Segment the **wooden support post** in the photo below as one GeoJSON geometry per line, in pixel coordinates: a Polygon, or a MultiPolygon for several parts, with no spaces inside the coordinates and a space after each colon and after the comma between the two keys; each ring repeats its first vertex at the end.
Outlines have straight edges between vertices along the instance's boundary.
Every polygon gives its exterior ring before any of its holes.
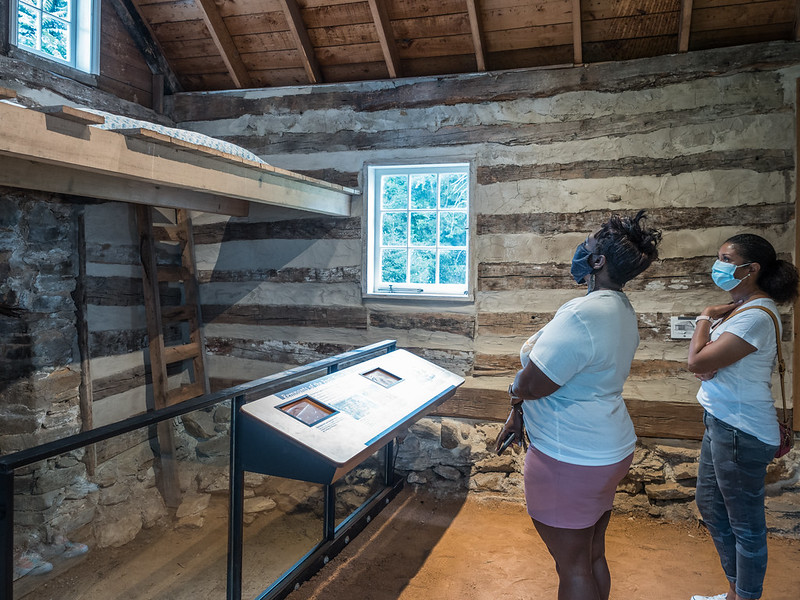
{"type": "MultiPolygon", "coordinates": [[[[800,413],[794,401],[800,396],[800,348],[798,348],[798,340],[800,340],[800,298],[793,304],[792,381],[792,395],[793,429],[796,431],[800,430],[800,413]]],[[[795,172],[795,203],[794,220],[795,234],[794,261],[796,265],[800,254],[800,227],[798,227],[798,210],[800,210],[800,179],[795,172]]],[[[796,157],[800,156],[800,95],[800,78],[796,81],[795,112],[796,157]]]]}

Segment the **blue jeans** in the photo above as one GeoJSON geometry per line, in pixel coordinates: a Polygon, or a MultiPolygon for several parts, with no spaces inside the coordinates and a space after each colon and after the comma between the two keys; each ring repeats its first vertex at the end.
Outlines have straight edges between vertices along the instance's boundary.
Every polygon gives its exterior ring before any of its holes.
{"type": "Polygon", "coordinates": [[[763,443],[755,437],[729,425],[706,412],[704,416],[705,431],[702,443],[696,493],[697,505],[714,542],[727,578],[735,588],[736,594],[743,599],[757,599],[761,597],[767,562],[767,534],[764,505],[766,468],[773,458],[777,447],[763,443]]]}

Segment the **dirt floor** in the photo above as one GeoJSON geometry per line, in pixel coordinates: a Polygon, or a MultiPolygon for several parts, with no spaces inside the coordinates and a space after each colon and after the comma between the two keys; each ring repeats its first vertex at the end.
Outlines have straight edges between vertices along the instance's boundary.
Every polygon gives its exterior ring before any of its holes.
{"type": "MultiPolygon", "coordinates": [[[[555,600],[557,581],[553,564],[521,504],[460,499],[440,500],[407,487],[337,557],[302,587],[288,596],[288,600],[555,600]]],[[[34,600],[224,600],[227,540],[225,506],[219,502],[201,529],[149,530],[123,548],[101,550],[58,564],[52,573],[36,577],[26,576],[15,582],[15,599],[34,600]]],[[[663,523],[650,518],[613,515],[608,534],[608,556],[613,578],[611,598],[615,600],[687,600],[694,594],[720,594],[727,586],[708,535],[699,526],[663,523]]],[[[317,522],[305,515],[262,515],[245,530],[243,598],[252,599],[312,547],[318,532],[317,522]]],[[[800,593],[800,540],[770,538],[770,558],[764,600],[798,600],[800,593]]]]}

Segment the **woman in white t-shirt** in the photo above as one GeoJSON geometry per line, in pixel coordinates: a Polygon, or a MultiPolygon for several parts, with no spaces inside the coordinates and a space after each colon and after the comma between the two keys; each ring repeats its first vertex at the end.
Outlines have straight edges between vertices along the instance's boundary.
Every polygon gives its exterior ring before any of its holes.
{"type": "Polygon", "coordinates": [[[792,264],[778,259],[772,245],[762,237],[752,234],[741,234],[728,239],[720,248],[712,272],[714,282],[731,295],[732,303],[706,307],[697,319],[689,350],[688,367],[702,382],[697,398],[704,409],[705,431],[701,449],[696,495],[696,502],[714,542],[730,587],[729,592],[713,596],[693,596],[693,600],[748,600],[761,598],[767,562],[767,534],[764,505],[766,469],[779,445],[779,430],[771,389],[771,377],[777,354],[776,328],[770,314],[760,309],[748,310],[752,306],[766,307],[780,321],[776,304],[794,301],[798,294],[798,272],[792,264]]]}
{"type": "Polygon", "coordinates": [[[513,430],[522,414],[531,445],[525,457],[524,479],[527,510],[537,530],[556,563],[559,580],[558,600],[608,600],[611,579],[605,556],[605,538],[616,487],[629,470],[637,438],[621,395],[639,339],[636,315],[621,287],[646,269],[656,258],[660,232],[644,227],[644,210],[633,217],[614,216],[577,248],[570,271],[577,283],[588,285],[587,295],[566,302],[538,335],[531,349],[522,351],[523,366],[509,389],[515,409],[498,437],[497,449],[513,430]]]}

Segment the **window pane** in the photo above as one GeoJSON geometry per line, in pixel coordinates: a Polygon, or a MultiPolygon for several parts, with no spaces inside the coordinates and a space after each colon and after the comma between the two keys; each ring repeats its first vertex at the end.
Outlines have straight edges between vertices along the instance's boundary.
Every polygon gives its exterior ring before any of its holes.
{"type": "Polygon", "coordinates": [[[427,284],[435,284],[436,260],[435,251],[431,250],[412,250],[411,254],[410,283],[427,284]]]}
{"type": "Polygon", "coordinates": [[[407,259],[407,250],[381,250],[381,281],[387,283],[406,283],[407,259]]]}
{"type": "Polygon", "coordinates": [[[408,177],[404,175],[397,175],[393,176],[385,176],[381,177],[381,208],[385,210],[390,209],[404,209],[408,208],[408,177]]]}
{"type": "Polygon", "coordinates": [[[436,243],[436,212],[411,212],[410,240],[410,245],[415,246],[430,246],[435,247],[436,243]]]}
{"type": "Polygon", "coordinates": [[[407,246],[407,240],[408,213],[402,212],[397,213],[386,213],[382,215],[381,240],[380,242],[381,246],[407,246]]]}
{"type": "Polygon", "coordinates": [[[436,183],[437,179],[436,174],[426,174],[422,175],[411,175],[411,209],[436,209],[436,183]]]}
{"type": "Polygon", "coordinates": [[[23,3],[19,3],[18,20],[18,44],[24,46],[35,49],[38,47],[37,41],[39,36],[39,22],[38,17],[40,13],[31,9],[23,3]]]}
{"type": "Polygon", "coordinates": [[[441,217],[441,226],[439,242],[442,246],[465,246],[467,239],[467,214],[464,212],[456,212],[444,211],[440,213],[441,217]]]}
{"type": "Polygon", "coordinates": [[[69,19],[69,14],[70,4],[69,0],[44,0],[43,8],[46,12],[58,17],[65,19],[69,19]]]}
{"type": "Polygon", "coordinates": [[[454,173],[441,175],[440,208],[467,208],[468,194],[468,181],[467,174],[461,174],[454,173]]]}
{"type": "Polygon", "coordinates": [[[450,250],[441,252],[440,261],[440,268],[439,279],[441,284],[465,284],[467,280],[467,271],[466,266],[467,260],[466,251],[462,250],[450,250]]]}
{"type": "Polygon", "coordinates": [[[23,3],[33,6],[37,8],[41,8],[41,4],[42,0],[19,0],[20,8],[23,3]]]}
{"type": "Polygon", "coordinates": [[[68,48],[69,34],[69,25],[63,21],[50,17],[42,16],[42,45],[41,50],[49,55],[60,58],[64,60],[69,60],[68,48]]]}

